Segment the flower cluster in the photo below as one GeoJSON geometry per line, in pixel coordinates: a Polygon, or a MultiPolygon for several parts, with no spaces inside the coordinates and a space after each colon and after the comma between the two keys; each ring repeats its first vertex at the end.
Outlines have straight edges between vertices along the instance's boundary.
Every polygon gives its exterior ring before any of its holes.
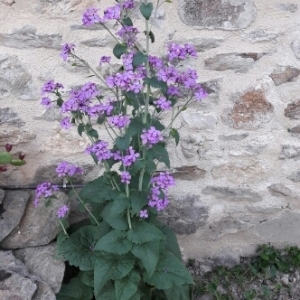
{"type": "Polygon", "coordinates": [[[189,57],[197,57],[197,53],[195,47],[192,45],[188,44],[182,45],[174,43],[170,43],[168,46],[168,53],[167,53],[169,61],[171,61],[175,59],[178,59],[183,60],[189,57]]]}
{"type": "Polygon", "coordinates": [[[148,205],[151,207],[156,207],[157,211],[160,211],[166,208],[169,203],[169,200],[167,196],[167,189],[175,184],[174,179],[168,172],[161,172],[159,175],[155,176],[151,179],[151,185],[152,183],[151,191],[150,195],[148,199],[148,205]]]}
{"type": "Polygon", "coordinates": [[[53,102],[49,96],[50,93],[56,93],[60,88],[64,88],[64,86],[63,85],[59,83],[55,83],[54,80],[50,80],[45,83],[41,89],[41,93],[42,97],[41,101],[41,105],[45,106],[47,108],[51,107],[53,104],[53,102]]]}
{"type": "Polygon", "coordinates": [[[123,41],[123,43],[126,43],[129,48],[132,48],[135,44],[137,40],[137,34],[139,33],[138,29],[132,26],[123,26],[117,33],[117,35],[121,37],[123,41]]]}
{"type": "Polygon", "coordinates": [[[166,110],[170,109],[172,104],[171,101],[166,99],[166,97],[162,96],[160,98],[152,102],[156,105],[155,106],[162,110],[166,110]]]}
{"type": "Polygon", "coordinates": [[[35,194],[34,206],[37,207],[41,198],[46,198],[52,196],[54,191],[58,191],[59,190],[57,185],[54,185],[49,182],[45,182],[40,184],[39,184],[36,189],[35,194]]]}
{"type": "Polygon", "coordinates": [[[63,61],[67,61],[68,59],[68,58],[72,52],[75,48],[75,44],[71,43],[69,44],[67,43],[63,45],[60,55],[62,57],[63,61]]]}
{"type": "Polygon", "coordinates": [[[91,146],[87,148],[85,152],[89,154],[94,155],[96,156],[99,162],[110,159],[112,155],[111,151],[108,148],[108,143],[100,140],[91,146]]]}
{"type": "Polygon", "coordinates": [[[83,170],[81,168],[74,165],[68,162],[64,161],[60,163],[59,164],[56,169],[56,174],[57,172],[58,177],[67,177],[65,176],[71,177],[77,175],[81,175],[83,174],[83,170]]]}
{"type": "Polygon", "coordinates": [[[129,173],[130,172],[125,171],[122,171],[120,176],[121,178],[121,182],[127,184],[131,183],[130,182],[131,176],[129,173]]]}
{"type": "Polygon", "coordinates": [[[60,218],[64,218],[67,214],[69,210],[69,207],[66,205],[64,205],[58,209],[57,212],[57,217],[60,218]]]}
{"type": "Polygon", "coordinates": [[[118,127],[120,129],[121,129],[129,125],[130,121],[130,118],[128,116],[120,115],[116,115],[108,118],[108,123],[113,126],[118,127]]]}
{"type": "Polygon", "coordinates": [[[135,152],[135,150],[130,146],[128,150],[127,149],[126,154],[122,159],[121,157],[123,165],[127,167],[131,166],[137,159],[140,155],[139,153],[135,152]]]}
{"type": "Polygon", "coordinates": [[[154,126],[151,126],[148,130],[144,129],[142,135],[141,133],[142,144],[147,146],[150,148],[154,145],[163,140],[163,138],[161,133],[158,129],[157,131],[154,126]]]}

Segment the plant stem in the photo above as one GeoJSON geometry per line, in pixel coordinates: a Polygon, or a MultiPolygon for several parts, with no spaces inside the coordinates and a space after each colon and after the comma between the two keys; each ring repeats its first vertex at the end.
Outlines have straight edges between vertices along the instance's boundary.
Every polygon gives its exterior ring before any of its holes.
{"type": "Polygon", "coordinates": [[[128,207],[127,210],[127,218],[128,224],[130,231],[132,228],[131,219],[130,215],[130,211],[128,207]]]}
{"type": "Polygon", "coordinates": [[[65,234],[68,235],[68,233],[67,233],[63,224],[61,220],[59,219],[60,224],[65,234]]]}
{"type": "Polygon", "coordinates": [[[79,195],[75,189],[71,181],[70,180],[70,184],[72,188],[72,189],[74,192],[77,198],[84,207],[85,209],[93,219],[96,223],[97,225],[101,225],[99,223],[88,207],[86,205],[80,197],[79,195]]]}

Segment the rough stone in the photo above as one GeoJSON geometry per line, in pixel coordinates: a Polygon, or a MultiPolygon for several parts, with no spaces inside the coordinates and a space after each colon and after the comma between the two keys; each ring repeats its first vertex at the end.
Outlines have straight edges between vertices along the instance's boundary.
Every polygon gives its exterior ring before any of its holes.
{"type": "Polygon", "coordinates": [[[257,138],[241,145],[240,144],[229,147],[228,151],[231,156],[256,156],[260,154],[267,146],[267,142],[262,138],[257,138]]]}
{"type": "Polygon", "coordinates": [[[114,40],[112,38],[108,37],[104,37],[102,38],[94,38],[82,41],[81,44],[82,44],[89,47],[105,47],[109,45],[109,43],[113,42],[114,40]]]}
{"type": "Polygon", "coordinates": [[[215,29],[221,29],[230,30],[247,28],[256,18],[256,8],[254,2],[251,0],[238,0],[234,1],[230,0],[217,0],[213,1],[207,0],[179,0],[179,13],[184,23],[191,26],[200,26],[204,28],[215,29]]]}
{"type": "Polygon", "coordinates": [[[196,166],[183,166],[175,168],[174,172],[172,172],[172,176],[176,179],[183,180],[192,181],[204,178],[206,175],[207,171],[199,168],[196,166]]]}
{"type": "Polygon", "coordinates": [[[290,66],[280,66],[282,67],[278,67],[270,76],[274,82],[276,86],[289,82],[292,82],[296,80],[300,73],[300,69],[295,68],[290,66]]]}
{"type": "Polygon", "coordinates": [[[297,212],[288,212],[281,215],[281,216],[260,224],[256,226],[252,229],[253,233],[259,236],[263,240],[273,243],[286,243],[295,245],[295,242],[299,246],[300,237],[300,233],[298,225],[300,221],[300,214],[297,212]]]}
{"type": "Polygon", "coordinates": [[[263,54],[259,53],[254,53],[248,52],[250,53],[229,53],[217,54],[216,56],[209,58],[205,59],[205,65],[206,69],[220,71],[230,70],[234,70],[236,72],[244,73],[248,71],[251,67],[253,67],[255,62],[262,57],[263,54]]]}
{"type": "Polygon", "coordinates": [[[207,38],[195,37],[193,38],[189,38],[185,39],[175,40],[172,39],[172,43],[173,42],[180,44],[187,44],[185,43],[192,44],[196,48],[197,52],[203,52],[207,50],[213,49],[219,47],[224,40],[225,39],[219,38],[207,38]]]}
{"type": "MultiPolygon", "coordinates": [[[[106,31],[105,27],[100,24],[94,24],[90,26],[78,25],[71,25],[70,28],[72,31],[81,30],[95,31],[96,30],[104,30],[106,31]]],[[[114,25],[113,23],[107,23],[106,26],[109,29],[113,29],[114,25]]]]}
{"type": "Polygon", "coordinates": [[[259,30],[251,31],[252,32],[242,34],[242,38],[247,41],[252,42],[258,42],[269,41],[275,39],[277,36],[278,38],[278,33],[276,32],[263,29],[257,29],[259,30]]]}
{"type": "Polygon", "coordinates": [[[245,93],[241,97],[234,105],[232,109],[225,109],[221,117],[223,122],[231,127],[238,129],[245,129],[247,130],[256,129],[262,126],[262,124],[267,123],[274,117],[274,108],[272,104],[267,101],[266,96],[264,92],[260,90],[253,90],[245,93]]]}
{"type": "Polygon", "coordinates": [[[223,135],[219,135],[219,139],[223,140],[224,141],[240,141],[248,137],[250,135],[247,133],[242,133],[244,134],[239,134],[223,135]]]}
{"type": "Polygon", "coordinates": [[[208,209],[200,199],[198,195],[188,195],[183,199],[175,199],[172,195],[172,200],[170,204],[167,209],[163,211],[159,219],[164,223],[168,225],[178,234],[191,234],[196,232],[198,228],[199,228],[205,224],[208,218],[208,209]]]}
{"type": "Polygon", "coordinates": [[[12,232],[16,228],[17,228],[23,215],[28,200],[30,196],[29,192],[23,191],[7,191],[4,199],[0,207],[0,229],[1,227],[0,236],[0,242],[12,232]]]}
{"type": "Polygon", "coordinates": [[[4,145],[7,143],[14,145],[20,144],[27,143],[35,139],[36,138],[36,134],[30,132],[25,130],[17,130],[1,129],[0,127],[0,145],[4,145]]]}
{"type": "Polygon", "coordinates": [[[0,3],[3,3],[8,6],[11,6],[16,3],[15,0],[1,0],[0,3]]]}
{"type": "Polygon", "coordinates": [[[285,109],[284,114],[287,117],[293,120],[297,120],[300,119],[300,99],[297,100],[291,103],[289,103],[285,109]]]}
{"type": "Polygon", "coordinates": [[[8,55],[2,55],[0,58],[0,99],[5,98],[11,95],[15,95],[24,100],[31,99],[39,99],[39,94],[34,89],[32,82],[32,77],[26,70],[17,56],[13,55],[12,56],[8,55]]]}
{"type": "Polygon", "coordinates": [[[56,298],[55,294],[47,283],[40,281],[38,281],[36,282],[37,286],[37,290],[32,299],[33,300],[56,300],[56,298]]]}
{"type": "Polygon", "coordinates": [[[296,12],[298,9],[298,5],[293,3],[278,3],[277,5],[278,9],[282,10],[283,11],[288,11],[292,13],[296,12]]]}
{"type": "Polygon", "coordinates": [[[62,39],[61,35],[57,34],[47,35],[49,34],[41,35],[36,34],[37,29],[34,27],[26,25],[20,29],[16,29],[10,34],[6,34],[0,33],[0,45],[3,46],[12,48],[25,49],[46,48],[61,49],[62,39]]]}
{"type": "Polygon", "coordinates": [[[18,114],[14,113],[10,108],[6,107],[7,108],[0,108],[0,125],[5,123],[11,125],[18,127],[23,125],[25,124],[18,116],[18,114]]]}
{"type": "Polygon", "coordinates": [[[45,282],[50,286],[54,293],[58,293],[61,287],[65,269],[65,265],[64,262],[54,258],[56,243],[51,244],[46,246],[35,247],[17,250],[13,253],[17,258],[24,263],[30,273],[35,275],[40,281],[45,282]]]}
{"type": "Polygon", "coordinates": [[[38,120],[55,121],[60,121],[62,118],[62,114],[59,108],[53,106],[53,107],[48,108],[42,115],[38,116],[37,115],[34,119],[38,120]]]}
{"type": "Polygon", "coordinates": [[[186,139],[182,139],[180,143],[181,149],[184,156],[184,157],[188,158],[192,158],[196,156],[197,154],[197,148],[195,144],[196,141],[194,139],[190,138],[184,138],[186,139]]]}
{"type": "Polygon", "coordinates": [[[221,83],[222,79],[215,79],[217,80],[212,80],[204,82],[201,82],[201,85],[208,95],[208,97],[204,98],[201,102],[197,103],[197,107],[205,109],[210,109],[213,107],[214,109],[217,104],[218,104],[220,91],[221,87],[221,83]]]}
{"type": "Polygon", "coordinates": [[[288,188],[282,184],[278,183],[279,184],[272,184],[272,185],[268,187],[269,192],[273,195],[279,197],[294,197],[294,195],[292,191],[288,188]]]}
{"type": "Polygon", "coordinates": [[[261,181],[265,174],[264,167],[258,162],[246,162],[232,162],[221,165],[213,168],[211,173],[214,179],[224,178],[228,181],[234,183],[253,182],[257,182],[261,181]]]}
{"type": "Polygon", "coordinates": [[[40,205],[36,208],[33,204],[34,195],[33,193],[30,201],[29,201],[25,211],[25,213],[18,227],[14,230],[2,241],[0,245],[5,249],[11,249],[24,248],[44,245],[48,244],[55,239],[61,229],[60,228],[60,224],[56,214],[58,208],[64,205],[68,204],[68,197],[64,193],[58,192],[57,195],[57,199],[53,200],[52,205],[48,207],[45,207],[44,203],[40,203],[40,205]]]}
{"type": "Polygon", "coordinates": [[[298,39],[294,40],[291,44],[291,48],[293,51],[295,55],[299,60],[300,58],[300,39],[298,39]]]}
{"type": "Polygon", "coordinates": [[[295,137],[300,138],[300,125],[293,127],[288,129],[288,133],[289,131],[293,137],[295,137]]]}
{"type": "Polygon", "coordinates": [[[208,186],[203,189],[202,188],[202,193],[206,195],[211,195],[218,199],[221,199],[226,201],[243,202],[241,201],[252,202],[258,202],[262,200],[262,197],[257,193],[247,188],[232,188],[228,187],[212,186],[208,186]]]}
{"type": "Polygon", "coordinates": [[[31,300],[37,289],[37,285],[31,279],[31,277],[26,268],[20,261],[13,256],[11,251],[0,251],[0,299],[15,300],[31,300]]]}
{"type": "Polygon", "coordinates": [[[297,171],[293,173],[289,176],[287,178],[293,181],[294,182],[300,182],[300,170],[297,171]]]}
{"type": "Polygon", "coordinates": [[[2,204],[5,196],[5,191],[1,189],[0,190],[0,206],[2,204]]]}
{"type": "Polygon", "coordinates": [[[183,111],[181,115],[184,121],[188,126],[189,128],[199,130],[213,130],[216,128],[217,122],[217,118],[215,114],[211,113],[207,113],[188,111],[183,111]]]}
{"type": "Polygon", "coordinates": [[[291,159],[298,160],[300,157],[300,146],[292,145],[282,145],[281,150],[280,159],[291,159]]]}

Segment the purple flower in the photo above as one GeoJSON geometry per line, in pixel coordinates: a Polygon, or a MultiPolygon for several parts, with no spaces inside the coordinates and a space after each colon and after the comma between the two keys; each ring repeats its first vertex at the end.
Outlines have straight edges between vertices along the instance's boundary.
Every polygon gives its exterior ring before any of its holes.
{"type": "Polygon", "coordinates": [[[120,129],[126,127],[130,122],[130,118],[128,116],[120,115],[116,115],[118,116],[113,116],[108,118],[108,123],[113,126],[120,128],[120,129]]]}
{"type": "Polygon", "coordinates": [[[51,93],[60,88],[63,88],[63,85],[59,83],[55,83],[54,80],[50,80],[45,83],[41,89],[41,95],[43,95],[47,93],[51,93]]]}
{"type": "Polygon", "coordinates": [[[194,90],[194,94],[195,98],[197,101],[201,101],[204,98],[208,96],[207,92],[204,90],[200,84],[197,84],[196,88],[194,90]]]}
{"type": "Polygon", "coordinates": [[[153,102],[156,106],[162,110],[167,110],[171,108],[172,102],[168,100],[163,96],[162,95],[159,99],[153,102]]]}
{"type": "Polygon", "coordinates": [[[143,132],[142,136],[141,134],[142,144],[145,145],[146,145],[151,148],[152,146],[152,145],[156,144],[161,141],[163,140],[163,138],[161,133],[158,129],[157,131],[154,126],[151,126],[148,130],[144,129],[143,132]]]}
{"type": "Polygon", "coordinates": [[[93,154],[97,157],[98,161],[106,160],[111,158],[112,153],[111,152],[108,148],[108,143],[104,141],[99,141],[87,148],[85,152],[89,154],[93,154]]]}
{"type": "Polygon", "coordinates": [[[196,70],[189,69],[186,71],[181,73],[179,80],[179,81],[186,89],[190,89],[195,87],[197,85],[196,81],[198,77],[196,70]]]}
{"type": "Polygon", "coordinates": [[[135,152],[133,148],[130,146],[126,153],[126,154],[122,159],[123,165],[126,166],[131,166],[137,159],[140,155],[140,154],[135,152]]]}
{"type": "Polygon", "coordinates": [[[68,58],[71,53],[75,48],[75,44],[71,43],[69,44],[67,43],[63,45],[62,48],[60,55],[63,59],[65,61],[67,61],[68,58]]]}
{"type": "Polygon", "coordinates": [[[172,96],[180,96],[180,92],[178,88],[173,86],[169,86],[168,90],[167,91],[168,94],[172,96]]]}
{"type": "Polygon", "coordinates": [[[78,174],[78,175],[82,175],[83,174],[83,170],[81,168],[74,165],[68,162],[64,161],[60,163],[59,164],[56,169],[56,172],[59,177],[63,177],[70,176],[70,177],[74,176],[78,174]]]}
{"type": "Polygon", "coordinates": [[[98,9],[94,8],[89,8],[83,13],[82,20],[83,25],[88,26],[90,26],[94,24],[94,23],[101,22],[101,20],[97,12],[98,12],[98,9]]]}
{"type": "Polygon", "coordinates": [[[183,60],[190,56],[195,57],[197,57],[197,55],[195,47],[192,45],[187,44],[183,45],[178,44],[174,43],[170,43],[168,46],[168,54],[169,61],[171,61],[175,59],[178,59],[183,60]]]}
{"type": "Polygon", "coordinates": [[[173,177],[167,172],[162,172],[158,175],[154,176],[151,180],[152,185],[161,189],[165,189],[164,190],[170,187],[175,185],[175,182],[173,177]]]}
{"type": "Polygon", "coordinates": [[[111,59],[111,57],[109,56],[102,56],[100,59],[100,64],[99,62],[100,67],[103,63],[110,63],[111,59]]]}
{"type": "Polygon", "coordinates": [[[69,129],[72,125],[70,121],[70,118],[69,117],[65,117],[61,120],[60,124],[61,128],[65,129],[65,130],[69,129]]]}
{"type": "Polygon", "coordinates": [[[180,78],[180,74],[178,70],[173,66],[165,66],[160,69],[157,74],[158,79],[165,82],[169,85],[177,83],[180,78]]]}
{"type": "Polygon", "coordinates": [[[64,218],[68,212],[69,211],[69,207],[66,205],[64,205],[58,209],[57,212],[57,217],[60,218],[64,218]]]}
{"type": "Polygon", "coordinates": [[[123,2],[122,5],[124,9],[133,9],[134,7],[134,0],[127,0],[123,2]]]}
{"type": "Polygon", "coordinates": [[[139,33],[138,29],[132,26],[127,26],[125,25],[117,32],[117,36],[118,35],[122,38],[123,42],[127,44],[128,47],[132,48],[137,40],[137,34],[139,33]]]}
{"type": "Polygon", "coordinates": [[[134,53],[130,52],[132,53],[127,53],[122,55],[123,65],[125,70],[128,71],[132,71],[133,69],[133,59],[134,53]]]}
{"type": "Polygon", "coordinates": [[[49,182],[45,182],[38,185],[35,191],[35,195],[36,195],[34,202],[34,206],[37,207],[39,203],[39,200],[43,197],[47,198],[48,197],[52,196],[54,191],[57,191],[58,189],[57,185],[53,185],[49,182]]]}
{"type": "Polygon", "coordinates": [[[150,54],[149,59],[149,64],[154,68],[159,69],[163,67],[163,61],[159,58],[155,56],[151,56],[150,54]]]}
{"type": "Polygon", "coordinates": [[[42,97],[41,104],[42,105],[46,107],[47,108],[49,108],[53,105],[52,100],[48,97],[42,97]]]}
{"type": "Polygon", "coordinates": [[[119,151],[115,151],[117,152],[111,152],[111,154],[114,160],[121,160],[122,159],[121,152],[119,151]]]}
{"type": "Polygon", "coordinates": [[[121,175],[121,182],[124,183],[129,184],[130,182],[131,177],[129,173],[130,172],[124,171],[122,171],[120,177],[121,175]]]}
{"type": "Polygon", "coordinates": [[[108,8],[104,11],[104,15],[101,21],[104,22],[110,20],[119,20],[121,16],[121,9],[119,4],[116,5],[108,8]]]}
{"type": "Polygon", "coordinates": [[[140,218],[148,218],[148,212],[145,208],[145,210],[141,210],[139,214],[140,218]]]}

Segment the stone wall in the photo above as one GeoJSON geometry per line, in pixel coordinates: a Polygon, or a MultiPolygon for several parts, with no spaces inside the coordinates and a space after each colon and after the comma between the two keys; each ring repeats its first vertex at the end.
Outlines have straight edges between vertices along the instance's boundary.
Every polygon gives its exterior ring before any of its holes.
{"type": "MultiPolygon", "coordinates": [[[[186,64],[198,69],[200,80],[209,94],[208,98],[185,111],[175,123],[182,133],[179,146],[169,145],[172,162],[172,170],[178,181],[173,191],[172,204],[162,217],[177,232],[184,255],[197,258],[210,257],[218,258],[221,262],[236,261],[240,255],[252,254],[257,244],[271,242],[280,245],[287,243],[300,245],[300,197],[299,193],[300,169],[298,162],[300,154],[300,6],[297,0],[175,0],[170,4],[164,3],[151,21],[156,38],[152,53],[164,54],[165,45],[171,41],[194,44],[200,53],[196,62],[191,60],[186,64]]],[[[92,170],[92,160],[82,153],[87,144],[86,140],[78,137],[76,130],[63,131],[57,122],[61,115],[54,109],[45,112],[40,105],[40,88],[46,80],[54,79],[70,88],[88,81],[88,70],[82,66],[74,66],[59,59],[59,46],[65,42],[77,43],[77,53],[97,67],[100,55],[109,55],[113,43],[107,32],[96,26],[87,29],[81,26],[81,12],[91,5],[102,8],[112,4],[110,0],[0,0],[0,147],[8,142],[14,145],[15,152],[22,148],[27,154],[27,166],[0,174],[1,185],[18,184],[34,184],[46,179],[56,180],[53,176],[54,165],[62,159],[84,165],[86,170],[92,170]]],[[[142,26],[143,22],[136,13],[134,20],[142,26]]]]}

